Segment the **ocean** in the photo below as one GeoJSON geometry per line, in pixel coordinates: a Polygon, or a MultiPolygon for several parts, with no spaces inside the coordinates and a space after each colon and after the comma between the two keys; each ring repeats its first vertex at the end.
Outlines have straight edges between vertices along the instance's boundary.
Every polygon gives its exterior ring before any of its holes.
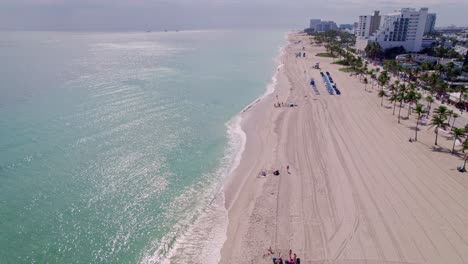
{"type": "Polygon", "coordinates": [[[227,218],[223,205],[222,181],[240,158],[244,140],[239,124],[239,112],[266,91],[277,65],[274,59],[285,42],[285,31],[233,31],[138,32],[122,33],[48,32],[0,32],[0,263],[215,263],[219,258],[219,251],[225,238],[227,218]]]}

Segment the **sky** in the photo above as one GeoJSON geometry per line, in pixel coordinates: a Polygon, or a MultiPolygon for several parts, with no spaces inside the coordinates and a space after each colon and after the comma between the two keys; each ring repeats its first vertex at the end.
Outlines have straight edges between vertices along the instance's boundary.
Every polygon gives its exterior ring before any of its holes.
{"type": "Polygon", "coordinates": [[[323,20],[333,20],[339,23],[354,23],[359,15],[371,14],[375,10],[380,10],[382,14],[403,7],[411,7],[415,8],[428,7],[430,12],[437,13],[436,27],[449,25],[468,26],[468,0],[324,0],[172,0],[0,0],[0,30],[73,30],[96,31],[173,30],[212,29],[227,28],[231,29],[260,28],[285,29],[302,29],[306,27],[310,18],[319,18],[323,20]]]}

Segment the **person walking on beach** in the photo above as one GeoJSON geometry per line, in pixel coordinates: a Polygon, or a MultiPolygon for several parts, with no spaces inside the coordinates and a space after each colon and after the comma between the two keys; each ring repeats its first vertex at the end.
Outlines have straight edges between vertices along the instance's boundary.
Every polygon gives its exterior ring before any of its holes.
{"type": "Polygon", "coordinates": [[[287,168],[287,173],[290,174],[289,168],[290,168],[288,164],[286,168],[287,168]]]}

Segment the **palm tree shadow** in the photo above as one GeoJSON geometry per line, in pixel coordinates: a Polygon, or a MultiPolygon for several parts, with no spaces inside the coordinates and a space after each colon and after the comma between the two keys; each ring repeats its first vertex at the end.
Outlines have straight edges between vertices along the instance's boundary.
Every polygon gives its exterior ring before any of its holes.
{"type": "Polygon", "coordinates": [[[431,151],[434,152],[444,153],[451,154],[451,150],[449,149],[438,146],[433,146],[435,145],[431,146],[431,151]]]}

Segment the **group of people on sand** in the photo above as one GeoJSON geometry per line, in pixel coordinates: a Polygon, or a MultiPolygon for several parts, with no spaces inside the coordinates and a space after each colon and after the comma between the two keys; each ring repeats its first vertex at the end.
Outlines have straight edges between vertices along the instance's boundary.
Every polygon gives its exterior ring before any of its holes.
{"type": "Polygon", "coordinates": [[[281,102],[278,102],[274,104],[274,107],[279,107],[290,106],[288,105],[283,102],[279,103],[281,102]]]}
{"type": "MultiPolygon", "coordinates": [[[[276,169],[274,170],[273,170],[272,174],[276,176],[279,176],[280,174],[280,170],[276,169]]],[[[267,172],[262,170],[259,174],[259,176],[264,177],[268,176],[267,175],[267,172]]],[[[290,174],[291,174],[290,171],[290,166],[288,165],[287,164],[286,169],[287,173],[290,174]]]]}
{"type": "Polygon", "coordinates": [[[306,53],[304,52],[298,51],[300,52],[296,52],[295,54],[296,58],[300,57],[304,57],[305,58],[306,57],[306,53]]]}
{"type": "Polygon", "coordinates": [[[266,256],[273,255],[274,257],[272,258],[273,262],[273,264],[299,264],[301,263],[300,258],[297,257],[296,253],[293,253],[291,249],[289,251],[289,258],[282,259],[284,258],[281,256],[281,252],[278,252],[278,257],[274,256],[275,254],[271,247],[267,250],[267,254],[264,255],[266,256]]]}

